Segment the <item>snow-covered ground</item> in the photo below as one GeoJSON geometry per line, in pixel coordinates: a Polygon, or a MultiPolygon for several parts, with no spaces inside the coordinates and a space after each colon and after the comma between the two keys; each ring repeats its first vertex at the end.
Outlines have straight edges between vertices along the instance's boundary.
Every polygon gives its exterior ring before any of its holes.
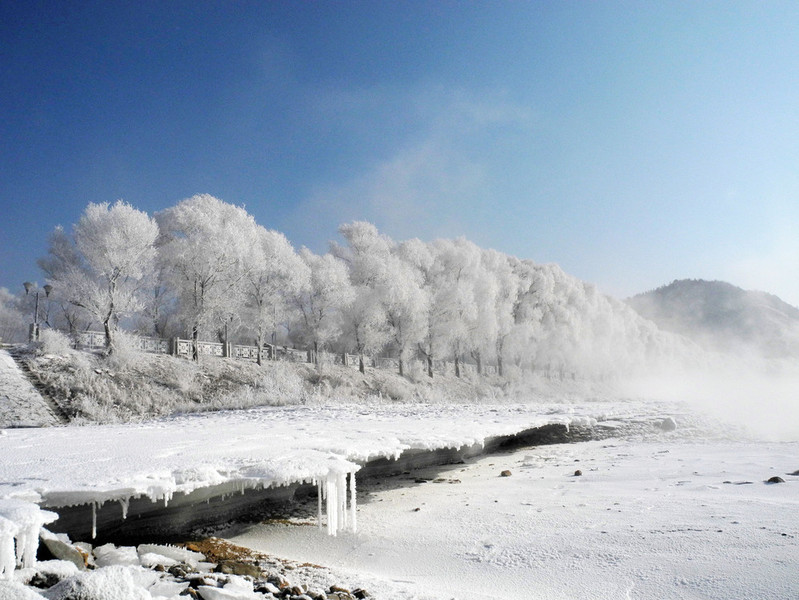
{"type": "Polygon", "coordinates": [[[799,451],[798,443],[702,442],[666,435],[651,441],[611,440],[537,447],[510,454],[485,457],[428,474],[444,481],[400,486],[376,486],[359,508],[359,532],[328,539],[309,526],[259,525],[227,532],[234,543],[297,560],[330,566],[346,578],[363,583],[376,598],[404,600],[415,598],[460,599],[715,599],[748,598],[781,600],[799,597],[799,477],[799,451]],[[765,479],[780,475],[786,483],[766,484],[765,479]],[[506,468],[512,476],[499,477],[506,468]]]}
{"type": "MultiPolygon", "coordinates": [[[[343,473],[358,471],[360,463],[378,457],[394,457],[409,449],[458,448],[546,424],[616,427],[621,436],[610,440],[546,446],[470,460],[467,464],[429,471],[429,483],[377,484],[361,489],[357,532],[344,531],[333,537],[313,526],[262,525],[227,532],[234,542],[294,560],[332,566],[341,580],[367,587],[374,598],[469,598],[706,599],[799,597],[799,473],[799,442],[734,441],[705,430],[703,420],[673,405],[618,400],[490,405],[338,404],[269,408],[190,415],[137,424],[0,430],[0,529],[5,576],[9,576],[8,535],[31,537],[14,515],[36,501],[51,506],[118,500],[123,504],[135,495],[168,501],[173,494],[226,483],[255,487],[318,480],[334,493],[343,473]],[[671,414],[677,418],[676,431],[660,431],[650,425],[671,414]],[[649,434],[625,425],[649,423],[649,434]],[[785,483],[765,484],[771,476],[781,476],[785,483]]],[[[14,365],[0,365],[0,374],[15,370],[14,365]]]]}
{"type": "Polygon", "coordinates": [[[0,497],[22,498],[52,506],[119,500],[137,496],[168,500],[173,494],[228,482],[240,482],[244,485],[268,485],[322,479],[332,470],[356,471],[360,462],[379,457],[394,457],[408,449],[456,448],[482,442],[489,437],[509,434],[552,423],[584,425],[613,418],[631,419],[652,409],[642,404],[587,403],[583,405],[565,404],[459,405],[376,404],[281,407],[189,415],[137,424],[6,430],[0,436],[0,497]]]}

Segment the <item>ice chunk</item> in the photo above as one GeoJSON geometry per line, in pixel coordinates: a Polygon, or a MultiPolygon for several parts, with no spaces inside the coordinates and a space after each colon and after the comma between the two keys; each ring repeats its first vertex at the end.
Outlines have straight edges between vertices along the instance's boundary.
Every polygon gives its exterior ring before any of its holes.
{"type": "Polygon", "coordinates": [[[76,575],[80,572],[79,568],[72,562],[67,560],[49,560],[37,562],[35,567],[38,572],[47,575],[52,575],[56,577],[60,580],[76,575]]]}
{"type": "Polygon", "coordinates": [[[0,579],[0,600],[42,600],[43,596],[22,584],[15,581],[9,581],[0,579]]]}
{"type": "Polygon", "coordinates": [[[160,599],[170,600],[178,596],[188,588],[190,584],[187,582],[182,582],[162,580],[156,583],[152,586],[148,590],[154,600],[162,600],[160,599]]]}
{"type": "Polygon", "coordinates": [[[134,547],[117,547],[113,544],[109,543],[94,549],[94,554],[97,566],[102,567],[117,565],[140,566],[139,555],[134,547]]]}
{"type": "Polygon", "coordinates": [[[119,566],[111,566],[105,568],[84,572],[60,582],[47,591],[47,599],[52,600],[70,600],[77,598],[84,600],[151,600],[152,597],[149,592],[136,581],[133,571],[129,567],[119,566]]]}
{"type": "Polygon", "coordinates": [[[162,555],[154,553],[139,554],[140,565],[149,568],[153,568],[159,565],[166,567],[170,567],[178,564],[178,561],[162,555]]]}
{"type": "Polygon", "coordinates": [[[238,589],[219,588],[208,586],[200,586],[196,589],[203,600],[263,600],[263,595],[255,592],[238,589]]]}
{"type": "Polygon", "coordinates": [[[200,562],[205,561],[205,557],[203,554],[175,546],[151,544],[143,544],[137,547],[138,555],[150,554],[154,554],[166,557],[172,559],[177,562],[182,562],[194,566],[200,562]]]}

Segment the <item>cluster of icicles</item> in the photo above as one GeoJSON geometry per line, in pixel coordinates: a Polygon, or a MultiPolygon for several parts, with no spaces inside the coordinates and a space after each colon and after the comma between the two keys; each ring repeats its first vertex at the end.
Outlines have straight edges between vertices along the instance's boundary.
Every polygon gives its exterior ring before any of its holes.
{"type": "Polygon", "coordinates": [[[336,536],[338,531],[343,530],[357,531],[357,506],[355,473],[339,472],[331,470],[324,481],[318,480],[314,482],[317,487],[318,497],[317,519],[319,529],[323,530],[323,504],[325,505],[327,516],[327,533],[332,536],[336,536]],[[349,508],[347,501],[347,479],[349,479],[349,508]]]}
{"type": "Polygon", "coordinates": [[[58,515],[50,511],[41,510],[37,504],[11,499],[0,499],[0,579],[11,579],[16,566],[29,567],[35,566],[40,530],[42,526],[57,519],[58,515]]]}
{"type": "MultiPolygon", "coordinates": [[[[54,512],[43,510],[34,503],[8,499],[0,499],[0,579],[10,579],[16,566],[31,567],[35,564],[39,540],[39,532],[42,526],[57,519],[58,515],[54,512]]],[[[317,516],[319,529],[324,530],[324,512],[327,516],[326,527],[328,535],[336,536],[338,532],[347,530],[354,533],[357,529],[356,481],[355,473],[337,469],[330,469],[324,479],[314,479],[313,483],[317,486],[318,504],[317,516]]],[[[97,509],[102,503],[92,502],[92,538],[96,537],[97,529],[96,515],[97,509]]],[[[121,499],[122,519],[126,518],[130,499],[121,499]]],[[[166,506],[168,498],[164,498],[166,506]]],[[[240,493],[244,493],[243,486],[240,493]]]]}

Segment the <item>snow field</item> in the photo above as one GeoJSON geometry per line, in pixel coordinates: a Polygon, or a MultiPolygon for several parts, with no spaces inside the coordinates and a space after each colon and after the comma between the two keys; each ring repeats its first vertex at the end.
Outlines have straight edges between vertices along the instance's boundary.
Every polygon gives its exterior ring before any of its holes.
{"type": "Polygon", "coordinates": [[[718,441],[699,443],[665,437],[655,442],[613,440],[539,447],[470,461],[465,465],[427,471],[436,483],[360,487],[359,534],[319,539],[310,527],[262,524],[229,533],[231,542],[295,560],[324,564],[343,576],[358,578],[377,598],[386,599],[439,598],[465,600],[508,599],[642,599],[728,600],[732,598],[782,599],[799,597],[799,530],[795,516],[799,507],[799,477],[786,475],[799,469],[799,444],[718,441]],[[783,477],[787,483],[770,485],[763,482],[774,474],[783,477]],[[498,476],[505,468],[511,471],[511,477],[498,476]]]}
{"type": "MultiPolygon", "coordinates": [[[[190,415],[141,424],[10,430],[0,437],[0,501],[24,507],[44,520],[36,526],[55,519],[54,513],[40,512],[36,504],[48,507],[91,504],[93,509],[92,532],[96,532],[96,507],[110,501],[120,502],[122,519],[130,498],[143,496],[167,504],[175,494],[231,483],[240,488],[314,482],[319,487],[319,524],[321,529],[323,502],[327,513],[327,533],[334,537],[340,530],[356,530],[356,488],[354,474],[363,462],[376,457],[398,457],[404,450],[450,448],[480,444],[490,437],[509,434],[551,423],[592,423],[597,407],[524,405],[493,407],[489,406],[413,405],[385,406],[339,405],[331,406],[275,408],[190,415]]],[[[29,564],[28,553],[34,552],[39,535],[30,535],[30,524],[13,515],[0,523],[3,572],[8,575],[16,564],[29,564]],[[17,554],[12,559],[9,539],[17,539],[17,554]]],[[[624,406],[626,415],[636,409],[624,406]]]]}

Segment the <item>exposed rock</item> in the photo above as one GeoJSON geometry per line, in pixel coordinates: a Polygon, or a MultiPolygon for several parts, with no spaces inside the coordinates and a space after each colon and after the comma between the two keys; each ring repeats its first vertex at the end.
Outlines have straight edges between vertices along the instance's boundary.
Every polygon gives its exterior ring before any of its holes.
{"type": "Polygon", "coordinates": [[[219,563],[216,568],[216,571],[226,574],[232,574],[242,576],[249,576],[255,579],[262,575],[261,569],[257,566],[251,563],[232,560],[226,560],[219,563]]]}
{"type": "Polygon", "coordinates": [[[56,559],[68,561],[74,564],[81,570],[85,570],[87,565],[88,557],[82,550],[69,542],[69,538],[64,534],[55,534],[43,528],[40,530],[40,538],[48,550],[56,559]]]}
{"type": "Polygon", "coordinates": [[[784,479],[778,476],[773,476],[766,481],[766,483],[770,484],[785,483],[784,479]]]}
{"type": "Polygon", "coordinates": [[[193,567],[185,563],[181,563],[168,568],[168,572],[173,576],[180,579],[184,579],[190,574],[196,571],[193,567]]]}
{"type": "Polygon", "coordinates": [[[47,573],[37,572],[30,580],[27,585],[42,589],[48,589],[57,584],[61,579],[56,573],[47,573]]]}
{"type": "Polygon", "coordinates": [[[503,470],[500,474],[501,477],[510,477],[512,474],[510,470],[503,470]]]}
{"type": "Polygon", "coordinates": [[[574,474],[575,477],[579,477],[583,475],[582,471],[578,469],[578,470],[575,471],[574,474]]]}
{"type": "Polygon", "coordinates": [[[360,599],[364,599],[370,597],[370,596],[367,591],[360,588],[353,590],[352,595],[356,597],[354,598],[360,599]]]}

